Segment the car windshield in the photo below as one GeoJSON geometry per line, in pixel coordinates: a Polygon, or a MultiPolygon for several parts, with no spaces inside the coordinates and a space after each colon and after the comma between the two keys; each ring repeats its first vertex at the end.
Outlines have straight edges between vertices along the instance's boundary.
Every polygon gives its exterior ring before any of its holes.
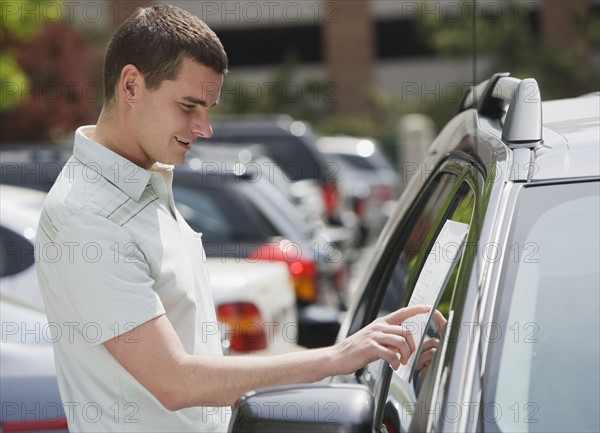
{"type": "Polygon", "coordinates": [[[490,344],[488,375],[484,393],[486,400],[481,407],[485,431],[527,431],[531,432],[572,431],[600,431],[598,409],[600,405],[599,336],[600,198],[600,184],[596,182],[578,183],[523,188],[520,193],[507,248],[496,315],[487,337],[490,344]]]}

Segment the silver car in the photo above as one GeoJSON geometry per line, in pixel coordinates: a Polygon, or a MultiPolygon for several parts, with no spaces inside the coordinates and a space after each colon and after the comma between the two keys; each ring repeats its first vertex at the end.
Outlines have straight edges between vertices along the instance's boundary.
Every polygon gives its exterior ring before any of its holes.
{"type": "Polygon", "coordinates": [[[230,432],[286,431],[339,432],[533,432],[600,431],[600,164],[600,93],[543,103],[535,79],[521,80],[499,73],[467,95],[457,116],[450,121],[431,146],[419,173],[412,179],[378,241],[372,260],[340,331],[340,338],[355,332],[382,314],[416,302],[432,304],[439,313],[403,323],[414,331],[420,351],[396,372],[385,362],[375,362],[351,375],[334,377],[327,383],[255,391],[237,402],[230,432]]]}
{"type": "Polygon", "coordinates": [[[1,324],[0,343],[0,402],[1,406],[0,431],[67,431],[67,420],[60,397],[56,377],[52,343],[55,336],[53,326],[49,324],[42,306],[34,265],[33,242],[45,193],[37,191],[2,185],[0,189],[2,204],[0,208],[0,286],[0,320],[1,324]]]}

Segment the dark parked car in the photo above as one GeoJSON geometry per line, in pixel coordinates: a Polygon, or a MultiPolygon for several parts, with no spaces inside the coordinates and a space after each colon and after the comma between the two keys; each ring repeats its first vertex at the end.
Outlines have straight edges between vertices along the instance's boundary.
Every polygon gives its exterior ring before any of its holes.
{"type": "Polygon", "coordinates": [[[215,257],[229,260],[283,262],[288,266],[297,298],[299,331],[298,344],[309,348],[333,343],[339,328],[339,308],[344,308],[348,279],[348,267],[340,250],[331,242],[323,231],[314,229],[299,219],[293,206],[265,177],[227,171],[205,170],[191,158],[187,163],[175,169],[173,193],[177,207],[182,215],[194,230],[203,233],[203,243],[207,257],[215,257]]]}
{"type": "Polygon", "coordinates": [[[338,184],[338,167],[326,161],[316,147],[316,138],[309,124],[284,115],[273,115],[271,116],[233,116],[212,121],[214,134],[210,140],[200,139],[200,143],[217,146],[238,145],[242,143],[251,144],[261,144],[266,150],[266,155],[278,164],[291,181],[297,181],[310,179],[316,181],[320,187],[325,211],[325,219],[330,223],[341,225],[349,225],[353,223],[345,214],[352,210],[344,207],[338,184]]]}
{"type": "Polygon", "coordinates": [[[242,398],[236,405],[230,432],[288,431],[336,432],[475,432],[528,431],[533,432],[600,431],[600,314],[600,93],[569,99],[542,102],[538,86],[534,79],[517,80],[506,74],[498,74],[470,92],[461,105],[461,112],[449,122],[431,146],[419,176],[414,176],[380,237],[372,261],[340,332],[340,338],[355,332],[380,315],[415,302],[432,304],[446,318],[436,327],[430,317],[405,323],[414,330],[421,351],[425,345],[433,356],[422,365],[409,358],[407,366],[393,372],[386,362],[377,361],[351,375],[331,378],[330,383],[259,390],[242,398]]]}
{"type": "Polygon", "coordinates": [[[41,144],[31,145],[22,144],[18,145],[3,145],[0,149],[0,183],[5,184],[19,186],[24,186],[46,192],[50,189],[60,172],[72,153],[72,147],[66,147],[53,144],[41,144]]]}
{"type": "Polygon", "coordinates": [[[294,208],[265,177],[246,173],[236,173],[226,170],[220,171],[204,170],[202,165],[195,169],[193,160],[175,169],[174,184],[174,198],[178,208],[193,229],[204,234],[203,243],[208,257],[226,257],[248,260],[282,261],[288,264],[294,280],[298,301],[302,305],[318,302],[329,305],[345,291],[347,269],[340,252],[321,232],[310,227],[298,218],[294,208]]]}
{"type": "Polygon", "coordinates": [[[255,184],[267,182],[275,186],[268,191],[277,191],[292,205],[298,217],[297,224],[303,227],[306,232],[313,233],[321,233],[325,239],[334,244],[344,256],[344,260],[350,260],[355,254],[353,250],[358,232],[352,228],[327,224],[322,217],[323,205],[320,196],[320,189],[317,183],[311,179],[292,181],[275,162],[265,155],[266,151],[262,145],[229,144],[216,147],[210,145],[194,144],[188,156],[188,165],[202,168],[203,172],[212,171],[219,172],[228,171],[252,176],[255,184]]]}

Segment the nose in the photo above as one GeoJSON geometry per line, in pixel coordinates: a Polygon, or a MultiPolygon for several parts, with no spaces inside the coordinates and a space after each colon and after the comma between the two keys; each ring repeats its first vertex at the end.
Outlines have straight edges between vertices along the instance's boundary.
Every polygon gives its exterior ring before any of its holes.
{"type": "Polygon", "coordinates": [[[207,110],[198,110],[198,114],[192,118],[191,130],[193,134],[199,137],[206,138],[212,137],[213,133],[212,127],[210,122],[210,118],[207,110]]]}

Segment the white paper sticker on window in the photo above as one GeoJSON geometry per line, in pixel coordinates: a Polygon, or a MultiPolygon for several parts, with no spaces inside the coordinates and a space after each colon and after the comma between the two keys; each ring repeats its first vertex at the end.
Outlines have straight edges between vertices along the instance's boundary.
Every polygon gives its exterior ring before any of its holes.
{"type": "MultiPolygon", "coordinates": [[[[436,305],[447,282],[453,267],[460,256],[469,226],[468,224],[447,220],[439,234],[426,260],[412,294],[408,305],[436,305]]],[[[424,334],[432,312],[425,314],[421,314],[406,320],[402,325],[413,333],[415,344],[419,344],[424,334]]],[[[403,380],[408,381],[414,360],[415,354],[414,352],[407,364],[400,367],[397,372],[403,380]]]]}

